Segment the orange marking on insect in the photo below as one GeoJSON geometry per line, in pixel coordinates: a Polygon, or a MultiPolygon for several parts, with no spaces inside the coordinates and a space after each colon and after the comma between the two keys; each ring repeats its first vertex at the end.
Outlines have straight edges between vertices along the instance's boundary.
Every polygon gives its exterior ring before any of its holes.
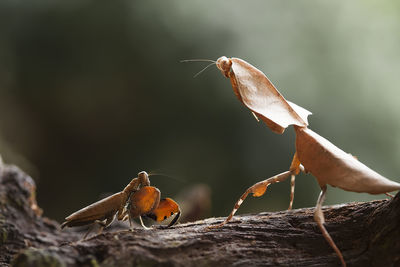
{"type": "Polygon", "coordinates": [[[148,216],[149,217],[157,221],[162,221],[168,218],[174,214],[180,212],[180,210],[178,204],[173,200],[169,198],[166,198],[161,200],[157,208],[152,211],[148,216]]]}
{"type": "Polygon", "coordinates": [[[157,188],[150,186],[145,186],[136,192],[131,196],[128,208],[129,213],[132,219],[138,217],[138,216],[147,214],[151,212],[159,205],[161,192],[157,188]]]}
{"type": "MultiPolygon", "coordinates": [[[[130,183],[120,192],[96,202],[66,217],[66,221],[61,226],[61,228],[87,225],[92,224],[98,224],[101,226],[100,231],[105,227],[111,224],[116,216],[118,220],[124,220],[127,218],[131,219],[145,215],[157,208],[160,202],[160,191],[156,188],[150,186],[150,181],[147,173],[143,171],[138,174],[138,177],[132,179],[130,183]],[[128,205],[128,211],[126,208],[128,205]]],[[[84,239],[89,234],[92,229],[90,228],[88,232],[85,234],[84,239]]],[[[175,224],[178,218],[174,219],[175,224]]]]}
{"type": "Polygon", "coordinates": [[[282,134],[288,126],[293,125],[296,135],[296,152],[293,158],[292,163],[288,171],[255,184],[246,190],[234,207],[227,219],[219,225],[210,228],[220,227],[230,220],[249,193],[256,197],[264,194],[269,184],[280,182],[291,176],[291,192],[289,208],[291,210],[294,194],[294,187],[295,177],[300,171],[313,173],[322,190],[316,206],[314,218],[326,240],[338,256],[343,266],[346,264],[340,251],[323,225],[324,221],[322,206],[326,194],[327,184],[352,192],[364,192],[372,194],[382,194],[400,189],[400,184],[384,177],[367,167],[350,154],[346,153],[318,134],[307,128],[308,124],[307,118],[311,112],[285,99],[267,77],[259,70],[243,60],[236,58],[228,58],[224,56],[217,60],[216,65],[225,77],[230,79],[233,90],[239,101],[251,111],[255,117],[261,120],[275,133],[282,134]]]}
{"type": "Polygon", "coordinates": [[[174,214],[176,214],[175,216],[170,222],[167,227],[169,227],[173,225],[177,222],[180,217],[181,213],[179,206],[175,201],[169,198],[167,198],[161,200],[158,207],[146,216],[158,222],[165,220],[174,214]]]}

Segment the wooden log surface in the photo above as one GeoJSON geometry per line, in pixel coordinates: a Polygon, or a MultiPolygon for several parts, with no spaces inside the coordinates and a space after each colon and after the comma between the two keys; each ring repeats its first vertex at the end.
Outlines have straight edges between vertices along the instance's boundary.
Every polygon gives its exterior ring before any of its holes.
{"type": "MultiPolygon", "coordinates": [[[[313,208],[308,208],[278,212],[268,212],[234,217],[233,221],[222,228],[209,230],[208,226],[221,222],[225,218],[211,218],[191,223],[179,224],[171,228],[156,227],[152,230],[136,229],[132,232],[128,230],[126,224],[112,223],[116,225],[103,233],[81,241],[82,233],[73,230],[61,231],[58,223],[41,215],[41,209],[36,205],[35,194],[35,185],[32,179],[15,166],[0,166],[0,265],[27,266],[340,266],[339,260],[320,232],[313,218],[313,208]]],[[[343,254],[348,266],[400,266],[400,199],[399,194],[393,199],[374,201],[363,203],[353,203],[324,207],[327,229],[343,254]]]]}

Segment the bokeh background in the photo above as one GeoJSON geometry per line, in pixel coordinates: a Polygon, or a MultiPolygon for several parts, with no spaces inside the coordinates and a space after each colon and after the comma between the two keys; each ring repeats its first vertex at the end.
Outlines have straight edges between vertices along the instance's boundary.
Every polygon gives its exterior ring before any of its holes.
{"type": "MultiPolygon", "coordinates": [[[[386,177],[400,182],[400,91],[400,4],[396,1],[296,1],[288,3],[284,1],[99,1],[90,0],[48,1],[4,1],[0,1],[0,152],[5,162],[19,165],[36,180],[38,201],[46,216],[59,220],[74,211],[97,200],[102,193],[119,191],[141,170],[162,172],[177,179],[157,176],[151,178],[153,184],[160,188],[164,196],[174,196],[189,186],[200,183],[207,184],[212,191],[212,209],[209,215],[226,216],[242,192],[253,183],[288,169],[294,152],[294,131],[289,128],[282,136],[272,133],[265,125],[256,122],[251,114],[237,100],[232,91],[230,82],[213,66],[197,77],[193,78],[207,63],[179,63],[183,59],[216,59],[223,55],[242,58],[265,72],[286,98],[313,112],[309,119],[311,128],[386,177]]],[[[260,199],[250,199],[246,201],[238,213],[281,210],[287,208],[289,199],[289,181],[269,187],[268,193],[260,199]]],[[[319,192],[316,180],[310,175],[300,175],[296,181],[295,208],[314,206],[319,192]]],[[[326,204],[330,204],[381,198],[329,188],[326,204]]]]}

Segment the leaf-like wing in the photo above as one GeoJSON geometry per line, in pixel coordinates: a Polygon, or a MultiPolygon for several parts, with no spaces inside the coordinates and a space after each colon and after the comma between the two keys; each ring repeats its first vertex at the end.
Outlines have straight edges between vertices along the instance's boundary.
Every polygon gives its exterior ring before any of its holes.
{"type": "Polygon", "coordinates": [[[400,189],[400,184],[384,177],[371,169],[359,161],[353,156],[337,147],[329,141],[311,130],[307,128],[300,128],[296,127],[296,146],[297,154],[304,167],[316,177],[321,186],[328,184],[332,186],[340,188],[347,191],[368,193],[373,194],[380,194],[393,191],[400,189]]]}
{"type": "Polygon", "coordinates": [[[264,74],[256,68],[243,60],[236,58],[232,58],[232,71],[230,75],[232,85],[235,92],[241,102],[253,112],[271,128],[271,130],[277,133],[283,133],[285,129],[290,125],[296,125],[301,127],[305,127],[308,125],[307,116],[312,113],[299,106],[286,100],[264,74]]]}
{"type": "Polygon", "coordinates": [[[89,224],[97,220],[102,220],[111,215],[116,213],[123,202],[124,196],[122,192],[119,192],[94,203],[88,206],[77,211],[65,218],[66,222],[63,223],[62,227],[69,226],[75,226],[89,224]]]}

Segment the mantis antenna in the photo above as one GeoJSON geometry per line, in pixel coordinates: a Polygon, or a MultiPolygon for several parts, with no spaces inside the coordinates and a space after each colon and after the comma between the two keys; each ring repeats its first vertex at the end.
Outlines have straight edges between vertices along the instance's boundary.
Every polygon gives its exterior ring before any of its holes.
{"type": "Polygon", "coordinates": [[[164,173],[162,172],[154,171],[150,171],[148,174],[148,176],[162,176],[167,177],[171,179],[175,180],[182,183],[186,183],[186,181],[182,179],[175,177],[177,176],[172,176],[164,173]]]}
{"type": "Polygon", "coordinates": [[[193,78],[195,78],[203,72],[209,67],[212,65],[216,64],[216,61],[207,59],[190,59],[188,60],[183,60],[179,61],[182,63],[191,62],[211,62],[210,64],[205,67],[193,76],[193,78]]]}

